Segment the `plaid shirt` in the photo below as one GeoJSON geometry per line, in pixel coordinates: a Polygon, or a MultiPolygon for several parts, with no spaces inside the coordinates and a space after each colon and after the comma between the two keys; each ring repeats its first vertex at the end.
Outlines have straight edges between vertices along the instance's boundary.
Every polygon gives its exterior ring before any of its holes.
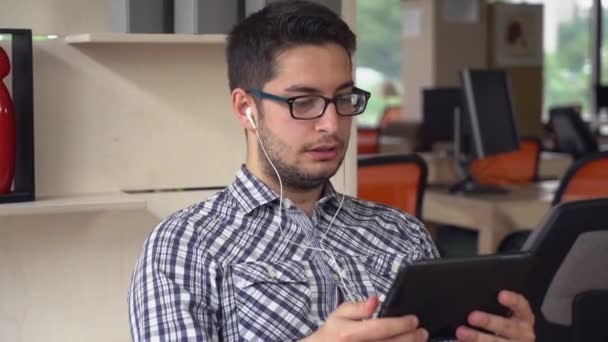
{"type": "Polygon", "coordinates": [[[415,260],[437,257],[433,242],[421,223],[412,216],[391,208],[345,196],[342,207],[329,231],[327,229],[343,197],[327,182],[322,198],[316,204],[311,218],[285,198],[282,217],[278,217],[279,202],[278,195],[242,167],[232,185],[205,201],[177,212],[158,225],[147,239],[135,269],[129,294],[129,308],[132,336],[135,341],[284,341],[301,339],[317,330],[342,301],[344,293],[355,293],[360,299],[375,295],[383,301],[400,266],[415,260]],[[340,281],[339,270],[344,279],[349,289],[344,289],[340,281]],[[339,267],[330,256],[320,249],[331,250],[339,267]]]}

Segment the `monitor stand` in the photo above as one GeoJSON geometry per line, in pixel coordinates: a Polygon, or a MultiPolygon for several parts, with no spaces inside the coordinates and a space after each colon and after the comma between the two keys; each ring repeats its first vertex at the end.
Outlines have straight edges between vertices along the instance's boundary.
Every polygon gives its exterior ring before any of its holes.
{"type": "Polygon", "coordinates": [[[462,152],[462,121],[461,112],[459,107],[456,107],[454,111],[454,162],[456,170],[458,170],[462,180],[456,183],[449,188],[449,193],[478,194],[498,194],[503,195],[508,194],[508,190],[504,188],[496,186],[481,185],[474,180],[469,170],[470,158],[467,154],[462,152]]]}
{"type": "Polygon", "coordinates": [[[474,181],[471,177],[468,177],[452,185],[449,189],[450,194],[451,193],[476,194],[489,194],[504,195],[508,194],[508,190],[504,188],[497,186],[482,185],[474,181]]]}

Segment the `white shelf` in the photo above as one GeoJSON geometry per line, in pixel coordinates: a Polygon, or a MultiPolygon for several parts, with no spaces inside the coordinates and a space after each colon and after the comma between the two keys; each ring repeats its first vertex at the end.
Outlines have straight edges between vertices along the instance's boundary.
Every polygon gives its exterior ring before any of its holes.
{"type": "Polygon", "coordinates": [[[48,214],[57,214],[81,212],[102,211],[131,210],[142,209],[146,209],[146,200],[141,198],[122,193],[114,193],[110,194],[98,194],[76,195],[62,197],[44,198],[39,198],[31,202],[10,203],[0,204],[0,217],[48,214]]]}
{"type": "Polygon", "coordinates": [[[92,44],[115,43],[120,43],[137,44],[141,43],[154,44],[225,44],[227,35],[223,34],[149,34],[127,33],[84,33],[69,35],[64,37],[64,41],[69,44],[92,44]]]}

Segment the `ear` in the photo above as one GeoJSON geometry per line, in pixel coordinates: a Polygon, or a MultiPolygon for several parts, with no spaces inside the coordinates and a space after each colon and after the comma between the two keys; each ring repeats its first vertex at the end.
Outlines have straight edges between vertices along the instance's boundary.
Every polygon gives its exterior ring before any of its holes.
{"type": "Polygon", "coordinates": [[[233,113],[235,114],[237,120],[243,128],[250,130],[257,128],[251,124],[256,122],[256,108],[255,104],[253,100],[243,89],[239,88],[235,88],[232,92],[231,96],[233,113]],[[249,119],[247,113],[249,110],[251,114],[252,120],[249,119]]]}

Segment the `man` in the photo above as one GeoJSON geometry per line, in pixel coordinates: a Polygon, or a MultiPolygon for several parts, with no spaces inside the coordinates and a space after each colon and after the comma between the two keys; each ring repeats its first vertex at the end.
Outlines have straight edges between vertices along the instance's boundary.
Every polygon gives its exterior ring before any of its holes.
{"type": "MultiPolygon", "coordinates": [[[[347,147],[353,116],[362,113],[370,94],[353,86],[351,58],[356,44],[355,36],[340,18],[324,7],[301,1],[287,1],[273,4],[247,18],[234,28],[228,39],[227,56],[233,113],[246,131],[247,159],[232,185],[204,201],[174,214],[156,227],[147,240],[134,274],[129,298],[132,333],[135,341],[276,341],[295,340],[318,341],[426,341],[429,335],[413,316],[394,318],[373,318],[379,303],[385,298],[399,265],[420,259],[437,257],[437,252],[427,232],[419,221],[403,212],[336,193],[329,181],[342,163],[347,147]]],[[[533,316],[526,300],[517,294],[503,291],[498,299],[514,313],[508,319],[475,312],[469,322],[494,334],[486,334],[462,326],[458,331],[458,338],[464,341],[533,341],[533,316]]]]}

